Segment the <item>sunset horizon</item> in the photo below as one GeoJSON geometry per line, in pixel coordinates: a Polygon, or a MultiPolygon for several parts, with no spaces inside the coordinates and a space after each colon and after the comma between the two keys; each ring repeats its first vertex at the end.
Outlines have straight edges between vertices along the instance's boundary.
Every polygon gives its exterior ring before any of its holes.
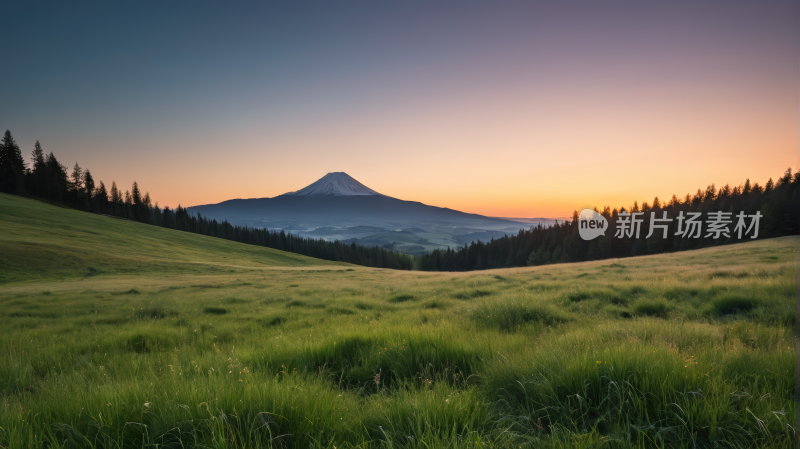
{"type": "Polygon", "coordinates": [[[509,3],[500,8],[474,3],[429,5],[421,17],[412,5],[365,5],[307,10],[289,5],[252,5],[248,8],[228,8],[212,3],[161,5],[157,15],[133,6],[107,5],[79,12],[21,4],[10,7],[17,21],[4,27],[6,45],[35,22],[44,30],[5,52],[13,69],[4,75],[11,89],[0,112],[0,126],[11,131],[27,160],[36,140],[70,169],[76,161],[106,183],[129,189],[134,180],[162,206],[211,204],[235,198],[271,197],[306,186],[326,173],[341,170],[385,195],[490,216],[523,217],[567,216],[584,204],[616,207],[723,185],[765,181],[797,167],[800,94],[797,87],[800,38],[797,3],[780,1],[767,4],[736,2],[721,4],[614,2],[615,9],[587,4],[580,10],[563,5],[509,3]],[[149,29],[146,37],[133,31],[141,27],[149,29]]]}

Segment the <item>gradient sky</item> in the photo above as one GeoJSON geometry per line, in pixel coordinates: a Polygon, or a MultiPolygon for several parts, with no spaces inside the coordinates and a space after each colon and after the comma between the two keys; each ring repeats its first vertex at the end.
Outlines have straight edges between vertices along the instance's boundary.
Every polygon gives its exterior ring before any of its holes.
{"type": "Polygon", "coordinates": [[[0,31],[0,129],[10,129],[27,159],[36,139],[70,168],[76,161],[91,170],[95,179],[129,188],[134,179],[162,206],[208,204],[234,198],[269,197],[302,188],[329,172],[344,171],[376,191],[398,198],[494,216],[559,217],[587,204],[618,206],[691,192],[710,184],[738,184],[748,177],[759,183],[797,166],[800,122],[800,1],[580,2],[464,1],[454,2],[236,2],[83,2],[17,2],[2,7],[4,19],[0,31]]]}

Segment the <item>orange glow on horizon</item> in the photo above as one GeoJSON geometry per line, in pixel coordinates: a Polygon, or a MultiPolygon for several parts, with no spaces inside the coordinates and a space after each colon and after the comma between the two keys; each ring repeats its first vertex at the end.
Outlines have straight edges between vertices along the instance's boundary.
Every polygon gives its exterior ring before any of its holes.
{"type": "MultiPolygon", "coordinates": [[[[159,65],[139,64],[148,71],[129,78],[130,85],[115,84],[116,76],[74,76],[92,96],[77,96],[69,83],[47,92],[43,84],[31,84],[14,107],[0,113],[27,157],[37,140],[70,168],[77,161],[109,188],[113,179],[124,192],[134,181],[162,206],[213,204],[235,198],[272,197],[308,186],[329,172],[344,171],[373,190],[396,198],[490,216],[519,217],[565,217],[584,205],[620,207],[694,192],[711,184],[737,186],[748,178],[761,184],[797,167],[800,98],[797,87],[798,39],[795,4],[679,5],[655,3],[617,10],[592,3],[584,9],[568,7],[493,8],[458,11],[442,8],[438,19],[417,20],[420,34],[410,40],[406,21],[379,13],[372,22],[352,14],[350,26],[376,26],[360,30],[376,39],[338,32],[339,21],[323,34],[297,10],[297,28],[248,28],[256,37],[233,39],[213,53],[220,61],[209,68],[206,46],[197,45],[196,60],[174,58],[166,52],[159,65]],[[44,105],[29,99],[39,94],[44,105]],[[96,91],[99,81],[111,83],[96,91]]],[[[163,46],[156,41],[139,52],[142,59],[163,46]]],[[[206,40],[206,32],[192,37],[206,40]]]]}

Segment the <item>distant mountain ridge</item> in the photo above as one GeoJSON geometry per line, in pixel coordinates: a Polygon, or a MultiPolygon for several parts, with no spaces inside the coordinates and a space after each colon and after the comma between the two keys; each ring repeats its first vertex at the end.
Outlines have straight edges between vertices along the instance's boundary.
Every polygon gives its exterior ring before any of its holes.
{"type": "Polygon", "coordinates": [[[515,234],[521,229],[530,226],[523,223],[428,205],[419,202],[402,200],[382,194],[370,188],[343,172],[332,172],[300,190],[268,198],[234,199],[215,204],[187,207],[190,214],[199,213],[205,217],[256,228],[282,229],[297,235],[344,241],[371,237],[363,244],[380,244],[411,254],[418,254],[438,248],[458,245],[464,242],[458,236],[473,235],[486,239],[498,238],[508,233],[515,234]],[[414,229],[411,237],[399,231],[414,229]]]}
{"type": "Polygon", "coordinates": [[[269,198],[234,199],[215,204],[194,206],[187,208],[192,214],[198,212],[209,218],[226,219],[232,223],[245,224],[253,226],[258,222],[263,223],[261,227],[285,228],[279,222],[291,223],[290,228],[297,229],[300,222],[312,226],[373,226],[396,227],[418,222],[434,222],[458,224],[473,228],[480,224],[495,227],[518,227],[521,223],[509,220],[462,212],[451,209],[427,205],[419,202],[402,200],[382,194],[364,185],[344,172],[333,172],[327,174],[315,182],[299,190],[269,198]]]}

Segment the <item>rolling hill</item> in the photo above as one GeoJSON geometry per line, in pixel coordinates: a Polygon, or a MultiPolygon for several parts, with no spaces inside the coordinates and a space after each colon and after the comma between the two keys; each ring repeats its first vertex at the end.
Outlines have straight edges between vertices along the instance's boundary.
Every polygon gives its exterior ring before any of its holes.
{"type": "Polygon", "coordinates": [[[233,266],[264,267],[345,266],[345,265],[272,249],[242,244],[205,236],[109,217],[54,206],[38,201],[0,193],[0,220],[2,227],[0,234],[0,253],[14,256],[0,258],[0,284],[23,281],[30,282],[53,277],[66,279],[100,275],[127,274],[157,274],[167,272],[175,274],[196,274],[224,272],[233,266]]]}

